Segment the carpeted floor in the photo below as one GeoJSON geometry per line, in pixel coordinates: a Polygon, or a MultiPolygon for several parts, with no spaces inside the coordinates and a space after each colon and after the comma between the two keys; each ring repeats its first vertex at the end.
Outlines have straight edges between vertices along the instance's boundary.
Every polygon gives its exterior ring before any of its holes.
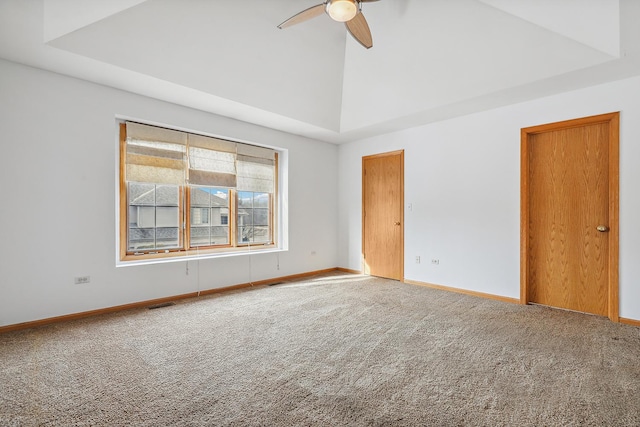
{"type": "Polygon", "coordinates": [[[151,310],[142,309],[0,335],[0,426],[310,426],[503,426],[640,426],[640,329],[596,317],[535,306],[521,306],[367,277],[336,274],[179,302],[173,306],[151,310]]]}

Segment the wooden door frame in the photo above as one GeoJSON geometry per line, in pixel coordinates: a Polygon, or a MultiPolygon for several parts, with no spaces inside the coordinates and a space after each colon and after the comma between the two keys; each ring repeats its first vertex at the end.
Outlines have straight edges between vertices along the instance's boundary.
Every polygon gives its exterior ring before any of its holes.
{"type": "Polygon", "coordinates": [[[530,136],[541,133],[603,123],[607,123],[609,127],[609,161],[608,168],[609,182],[608,186],[609,194],[609,212],[608,253],[608,318],[615,322],[619,322],[619,120],[620,112],[614,112],[605,114],[531,127],[521,129],[521,212],[520,235],[521,266],[520,271],[520,304],[528,304],[529,279],[528,275],[529,239],[528,227],[529,221],[529,146],[530,136]]]}
{"type": "Polygon", "coordinates": [[[404,223],[404,149],[399,150],[375,154],[362,157],[361,176],[361,190],[362,194],[361,207],[361,239],[361,270],[364,275],[365,271],[365,261],[364,257],[365,249],[365,215],[364,206],[365,184],[365,160],[381,157],[387,157],[400,155],[401,166],[400,169],[400,183],[401,187],[400,198],[401,211],[400,215],[401,227],[400,256],[401,260],[400,271],[400,282],[404,283],[404,232],[405,228],[404,223]]]}

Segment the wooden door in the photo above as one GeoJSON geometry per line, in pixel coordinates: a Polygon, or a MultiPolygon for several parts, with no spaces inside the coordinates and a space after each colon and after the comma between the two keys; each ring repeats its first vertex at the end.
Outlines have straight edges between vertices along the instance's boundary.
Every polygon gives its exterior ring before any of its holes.
{"type": "Polygon", "coordinates": [[[617,273],[618,235],[617,219],[618,181],[618,113],[614,113],[526,129],[522,130],[522,201],[522,228],[523,272],[521,300],[525,303],[530,302],[609,317],[618,321],[617,273]]]}
{"type": "Polygon", "coordinates": [[[363,241],[362,245],[364,270],[365,274],[403,281],[404,255],[403,251],[404,187],[404,151],[394,152],[364,157],[362,166],[363,174],[363,241]]]}

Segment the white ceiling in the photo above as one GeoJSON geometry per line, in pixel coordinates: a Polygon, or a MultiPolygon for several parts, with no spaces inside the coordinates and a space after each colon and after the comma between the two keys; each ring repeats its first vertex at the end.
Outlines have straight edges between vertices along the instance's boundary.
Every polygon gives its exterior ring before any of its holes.
{"type": "Polygon", "coordinates": [[[0,57],[206,111],[334,143],[340,143],[608,81],[640,74],[640,0],[383,0],[362,5],[373,34],[374,48],[366,50],[348,36],[343,25],[330,20],[326,15],[282,31],[276,26],[292,15],[322,0],[0,0],[0,57]]]}

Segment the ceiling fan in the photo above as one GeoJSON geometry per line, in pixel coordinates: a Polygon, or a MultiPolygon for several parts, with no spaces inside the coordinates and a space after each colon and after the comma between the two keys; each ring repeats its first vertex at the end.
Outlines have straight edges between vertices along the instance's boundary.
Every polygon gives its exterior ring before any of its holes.
{"type": "Polygon", "coordinates": [[[300,12],[278,25],[278,28],[283,29],[308,20],[318,16],[325,12],[334,20],[338,22],[344,22],[349,33],[363,46],[368,49],[373,46],[372,36],[367,22],[362,13],[362,3],[374,2],[379,0],[325,0],[322,4],[318,4],[300,12]]]}

